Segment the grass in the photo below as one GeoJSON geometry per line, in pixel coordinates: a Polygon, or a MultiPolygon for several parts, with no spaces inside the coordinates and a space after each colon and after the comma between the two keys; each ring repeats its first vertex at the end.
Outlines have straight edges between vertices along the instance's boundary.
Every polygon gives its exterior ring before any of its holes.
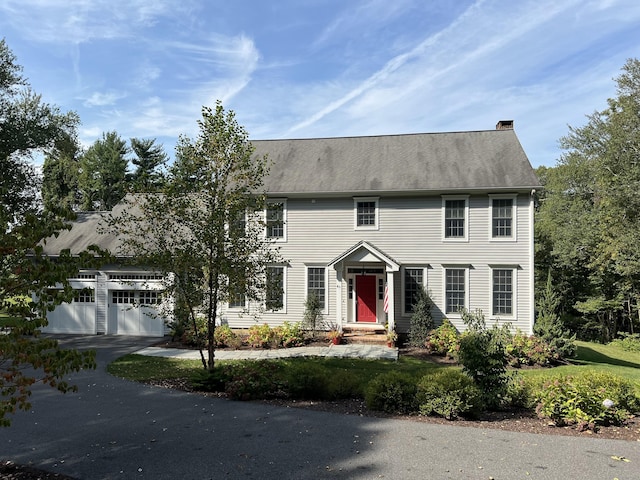
{"type": "MultiPolygon", "coordinates": [[[[343,378],[346,373],[357,380],[360,391],[364,391],[365,386],[377,375],[391,371],[397,371],[418,380],[426,374],[442,368],[457,368],[459,367],[444,366],[427,361],[409,357],[400,357],[399,361],[305,357],[276,360],[269,360],[265,362],[277,362],[284,372],[311,371],[322,372],[330,377],[343,378]]],[[[625,351],[619,347],[585,342],[576,342],[578,347],[576,359],[570,364],[548,369],[527,369],[518,371],[524,376],[551,378],[555,376],[576,374],[586,370],[611,373],[632,381],[640,395],[640,353],[625,351]]],[[[184,360],[136,355],[132,354],[122,357],[109,365],[108,370],[113,375],[135,381],[159,381],[163,379],[190,379],[192,375],[203,370],[200,360],[184,360]]],[[[228,362],[218,361],[220,365],[228,362]]],[[[256,362],[249,360],[245,362],[256,362]]]]}
{"type": "MultiPolygon", "coordinates": [[[[443,366],[413,358],[400,358],[397,362],[384,360],[347,359],[310,357],[297,358],[262,361],[278,363],[286,369],[314,369],[325,372],[329,375],[339,376],[341,372],[349,372],[363,386],[379,374],[391,371],[399,371],[417,379],[443,366]]],[[[144,381],[183,378],[190,378],[193,374],[202,370],[201,360],[184,360],[131,354],[119,358],[108,366],[108,370],[112,375],[135,381],[144,381]]],[[[218,364],[231,363],[231,361],[218,361],[218,364]]],[[[255,362],[255,360],[247,360],[243,362],[255,362]]],[[[236,364],[244,361],[235,361],[236,364]]]]}
{"type": "Polygon", "coordinates": [[[612,345],[606,345],[588,342],[576,341],[577,349],[577,357],[573,359],[571,364],[559,366],[551,369],[544,369],[522,370],[523,375],[540,376],[569,375],[578,373],[585,370],[591,370],[601,372],[606,372],[614,374],[634,382],[640,389],[640,353],[626,351],[619,347],[612,345]]]}

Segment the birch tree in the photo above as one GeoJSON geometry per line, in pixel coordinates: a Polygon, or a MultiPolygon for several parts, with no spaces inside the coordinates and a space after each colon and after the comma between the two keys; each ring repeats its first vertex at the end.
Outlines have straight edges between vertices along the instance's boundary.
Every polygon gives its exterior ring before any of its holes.
{"type": "Polygon", "coordinates": [[[243,127],[238,124],[232,111],[226,111],[218,101],[214,110],[203,106],[197,139],[180,136],[176,149],[176,160],[169,170],[167,183],[162,193],[131,196],[127,197],[127,205],[112,216],[109,222],[111,229],[118,232],[124,240],[121,254],[131,257],[134,262],[159,270],[169,275],[171,281],[167,286],[167,295],[173,296],[176,305],[184,306],[184,313],[197,331],[198,316],[205,319],[206,333],[199,343],[203,368],[214,369],[214,334],[222,303],[243,295],[247,302],[265,303],[266,267],[280,258],[278,252],[265,237],[263,217],[264,199],[263,180],[268,171],[268,158],[253,156],[254,150],[243,127]]]}

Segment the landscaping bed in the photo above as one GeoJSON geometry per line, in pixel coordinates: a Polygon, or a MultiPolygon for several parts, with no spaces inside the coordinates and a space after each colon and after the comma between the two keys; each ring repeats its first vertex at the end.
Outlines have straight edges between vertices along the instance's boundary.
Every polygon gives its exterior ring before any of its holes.
{"type": "MultiPolygon", "coordinates": [[[[365,416],[383,418],[392,418],[429,423],[481,428],[487,428],[535,434],[546,434],[613,439],[629,441],[640,441],[640,422],[638,417],[632,418],[622,426],[614,426],[600,427],[597,432],[574,425],[566,426],[556,426],[548,419],[538,418],[535,413],[527,410],[490,411],[481,413],[476,420],[460,419],[452,420],[431,416],[390,414],[369,409],[363,399],[331,400],[297,400],[280,399],[257,400],[262,403],[287,408],[301,408],[328,412],[336,414],[365,416]]],[[[145,383],[164,388],[171,388],[203,395],[223,398],[227,395],[221,393],[195,392],[187,378],[173,378],[160,380],[150,380],[145,383]]],[[[454,365],[455,361],[446,357],[428,354],[425,349],[413,348],[400,348],[400,356],[440,364],[454,365]]]]}

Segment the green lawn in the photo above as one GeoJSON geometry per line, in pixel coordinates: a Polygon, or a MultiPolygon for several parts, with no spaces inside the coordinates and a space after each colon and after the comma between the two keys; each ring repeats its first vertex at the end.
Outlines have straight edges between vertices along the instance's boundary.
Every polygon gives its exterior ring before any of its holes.
{"type": "MultiPolygon", "coordinates": [[[[618,347],[585,342],[577,342],[577,357],[571,364],[551,368],[518,370],[523,376],[539,376],[552,377],[558,375],[569,375],[588,370],[600,371],[612,373],[633,381],[640,394],[640,353],[628,352],[618,347]]],[[[378,375],[389,371],[398,371],[417,379],[428,373],[440,368],[458,368],[443,366],[426,361],[402,356],[397,362],[380,360],[325,358],[298,358],[275,360],[288,369],[312,367],[337,376],[340,371],[349,372],[357,378],[362,386],[378,375]]],[[[199,360],[182,360],[134,355],[127,355],[113,362],[108,368],[110,374],[136,381],[141,381],[182,378],[187,379],[203,368],[199,360]]]]}
{"type": "MultiPolygon", "coordinates": [[[[299,358],[272,360],[290,368],[313,365],[324,370],[335,372],[342,370],[352,372],[365,383],[379,374],[390,371],[399,371],[418,378],[429,372],[442,367],[434,363],[422,361],[412,358],[402,358],[398,361],[354,359],[324,358],[306,357],[308,358],[299,358]]],[[[159,380],[165,378],[185,378],[202,369],[202,363],[198,360],[183,360],[130,354],[116,360],[108,366],[108,371],[116,376],[136,381],[159,380]]],[[[219,365],[226,362],[218,361],[219,365]]]]}
{"type": "Polygon", "coordinates": [[[572,360],[572,364],[560,366],[550,369],[545,369],[523,370],[522,375],[541,376],[566,375],[576,374],[581,371],[588,370],[611,373],[635,382],[636,389],[640,391],[640,353],[627,351],[615,346],[587,342],[577,341],[577,358],[572,360]]]}

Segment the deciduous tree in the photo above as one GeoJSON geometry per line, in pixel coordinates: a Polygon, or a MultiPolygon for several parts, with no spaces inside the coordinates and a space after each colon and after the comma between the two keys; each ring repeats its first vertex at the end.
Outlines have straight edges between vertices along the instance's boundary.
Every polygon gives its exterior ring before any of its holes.
{"type": "Polygon", "coordinates": [[[10,415],[17,410],[30,408],[29,397],[33,383],[42,382],[65,392],[73,388],[63,378],[70,372],[94,365],[93,354],[60,349],[56,341],[39,336],[38,330],[46,321],[46,311],[62,301],[70,300],[72,292],[66,279],[78,270],[78,264],[86,259],[72,258],[63,251],[60,258],[53,259],[42,255],[41,241],[65,227],[64,220],[48,212],[42,212],[37,201],[38,183],[34,168],[28,161],[33,153],[53,147],[56,141],[73,136],[77,123],[77,117],[74,113],[63,114],[55,107],[42,102],[40,96],[32,92],[13,54],[2,39],[0,43],[0,172],[0,291],[0,371],[0,426],[10,425],[10,415]]]}
{"type": "Polygon", "coordinates": [[[556,167],[547,172],[546,189],[537,218],[538,238],[544,241],[555,265],[554,272],[565,277],[562,296],[571,300],[571,306],[600,323],[597,330],[606,341],[619,330],[633,331],[638,324],[640,296],[640,199],[637,193],[640,186],[640,60],[630,58],[622,69],[622,73],[617,79],[617,96],[608,100],[608,108],[589,115],[587,124],[579,128],[570,128],[569,134],[561,139],[561,145],[565,150],[556,167]]]}
{"type": "Polygon", "coordinates": [[[267,158],[252,155],[254,150],[246,132],[237,122],[232,111],[226,112],[219,101],[214,109],[204,107],[199,125],[199,136],[194,140],[181,136],[176,149],[176,161],[169,171],[168,182],[161,194],[130,196],[121,213],[112,215],[110,227],[123,238],[123,255],[132,257],[137,263],[150,266],[169,274],[172,281],[167,286],[168,292],[176,297],[176,304],[185,306],[195,331],[198,316],[204,317],[206,324],[206,337],[200,346],[203,366],[211,371],[214,367],[214,333],[221,303],[242,296],[248,301],[265,302],[266,265],[279,259],[277,252],[265,238],[263,216],[264,199],[263,180],[268,170],[267,158]],[[206,344],[207,358],[202,352],[206,344]]]}

